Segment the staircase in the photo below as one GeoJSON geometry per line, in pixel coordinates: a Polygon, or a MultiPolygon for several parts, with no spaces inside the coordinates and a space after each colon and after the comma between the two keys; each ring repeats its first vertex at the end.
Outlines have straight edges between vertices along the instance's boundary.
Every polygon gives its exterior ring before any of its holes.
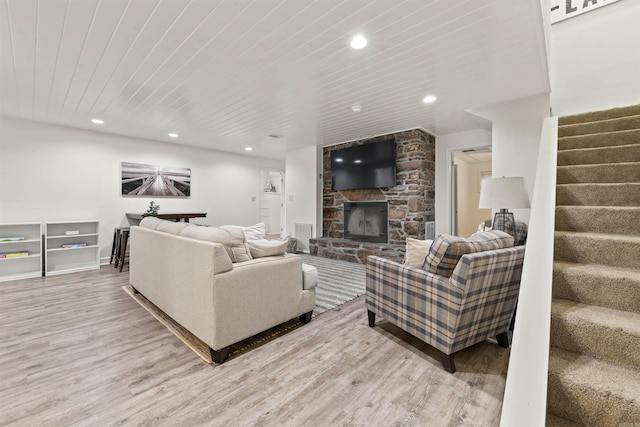
{"type": "Polygon", "coordinates": [[[640,105],[559,118],[559,127],[555,243],[547,408],[547,426],[640,426],[640,105]]]}

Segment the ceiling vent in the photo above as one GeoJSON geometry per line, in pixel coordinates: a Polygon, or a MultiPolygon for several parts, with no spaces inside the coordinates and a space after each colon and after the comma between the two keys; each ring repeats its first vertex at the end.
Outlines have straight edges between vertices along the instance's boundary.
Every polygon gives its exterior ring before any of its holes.
{"type": "Polygon", "coordinates": [[[268,135],[271,138],[277,139],[282,138],[284,138],[284,135],[274,134],[276,133],[272,133],[268,135]]]}
{"type": "Polygon", "coordinates": [[[466,149],[460,150],[464,153],[483,153],[490,152],[492,151],[491,146],[486,146],[488,147],[482,147],[476,148],[466,149]]]}

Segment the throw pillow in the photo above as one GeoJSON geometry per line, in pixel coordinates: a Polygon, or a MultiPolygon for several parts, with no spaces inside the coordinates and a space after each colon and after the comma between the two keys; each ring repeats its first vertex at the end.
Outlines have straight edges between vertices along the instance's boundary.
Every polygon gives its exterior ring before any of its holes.
{"type": "Polygon", "coordinates": [[[266,257],[271,256],[282,255],[286,252],[289,242],[289,237],[283,240],[252,239],[247,241],[247,244],[249,247],[251,255],[254,258],[266,257]]]}
{"type": "Polygon", "coordinates": [[[246,227],[241,227],[247,241],[257,239],[265,239],[266,235],[266,223],[259,223],[252,226],[246,227]]]}
{"type": "Polygon", "coordinates": [[[416,268],[421,268],[432,244],[434,240],[423,240],[406,237],[406,249],[404,263],[405,265],[416,268]]]}
{"type": "Polygon", "coordinates": [[[242,262],[251,260],[252,258],[242,227],[238,226],[226,225],[228,226],[221,226],[220,228],[229,232],[231,239],[231,250],[233,254],[232,259],[233,262],[242,262]]]}
{"type": "Polygon", "coordinates": [[[450,277],[459,260],[464,254],[476,252],[474,244],[467,239],[461,237],[449,235],[441,235],[434,240],[430,248],[427,256],[424,261],[422,268],[427,271],[441,276],[450,277]]]}

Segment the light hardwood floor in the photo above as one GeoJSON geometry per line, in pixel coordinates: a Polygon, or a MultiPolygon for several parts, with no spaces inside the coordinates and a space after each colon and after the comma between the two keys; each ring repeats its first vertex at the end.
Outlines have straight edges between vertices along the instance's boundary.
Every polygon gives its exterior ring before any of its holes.
{"type": "Polygon", "coordinates": [[[235,356],[222,365],[207,365],[120,288],[128,282],[128,274],[105,265],[99,271],[0,283],[0,425],[102,426],[106,425],[229,426],[243,425],[273,426],[494,426],[498,426],[509,351],[486,341],[456,355],[457,373],[452,375],[443,370],[434,350],[380,319],[376,328],[368,328],[363,297],[316,317],[308,324],[262,346],[235,356]]]}

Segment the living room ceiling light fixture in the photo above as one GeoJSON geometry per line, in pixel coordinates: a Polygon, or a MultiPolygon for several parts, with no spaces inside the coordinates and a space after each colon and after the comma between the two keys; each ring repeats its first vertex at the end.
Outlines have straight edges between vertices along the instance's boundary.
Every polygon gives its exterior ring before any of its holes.
{"type": "Polygon", "coordinates": [[[169,133],[168,136],[172,138],[177,138],[180,136],[176,133],[169,133]]]}
{"type": "Polygon", "coordinates": [[[248,146],[246,148],[245,146],[245,151],[252,151],[253,149],[252,147],[248,146]]]}
{"type": "Polygon", "coordinates": [[[361,35],[357,35],[352,38],[350,45],[353,49],[359,50],[367,46],[367,41],[365,37],[361,35]]]}
{"type": "Polygon", "coordinates": [[[353,113],[354,112],[361,112],[362,108],[361,105],[357,104],[356,104],[351,107],[353,113]]]}
{"type": "Polygon", "coordinates": [[[104,120],[98,118],[94,118],[90,120],[92,121],[91,122],[95,124],[104,124],[104,120]]]}
{"type": "Polygon", "coordinates": [[[433,95],[428,95],[423,98],[423,103],[427,104],[435,102],[437,99],[437,97],[433,95]]]}

